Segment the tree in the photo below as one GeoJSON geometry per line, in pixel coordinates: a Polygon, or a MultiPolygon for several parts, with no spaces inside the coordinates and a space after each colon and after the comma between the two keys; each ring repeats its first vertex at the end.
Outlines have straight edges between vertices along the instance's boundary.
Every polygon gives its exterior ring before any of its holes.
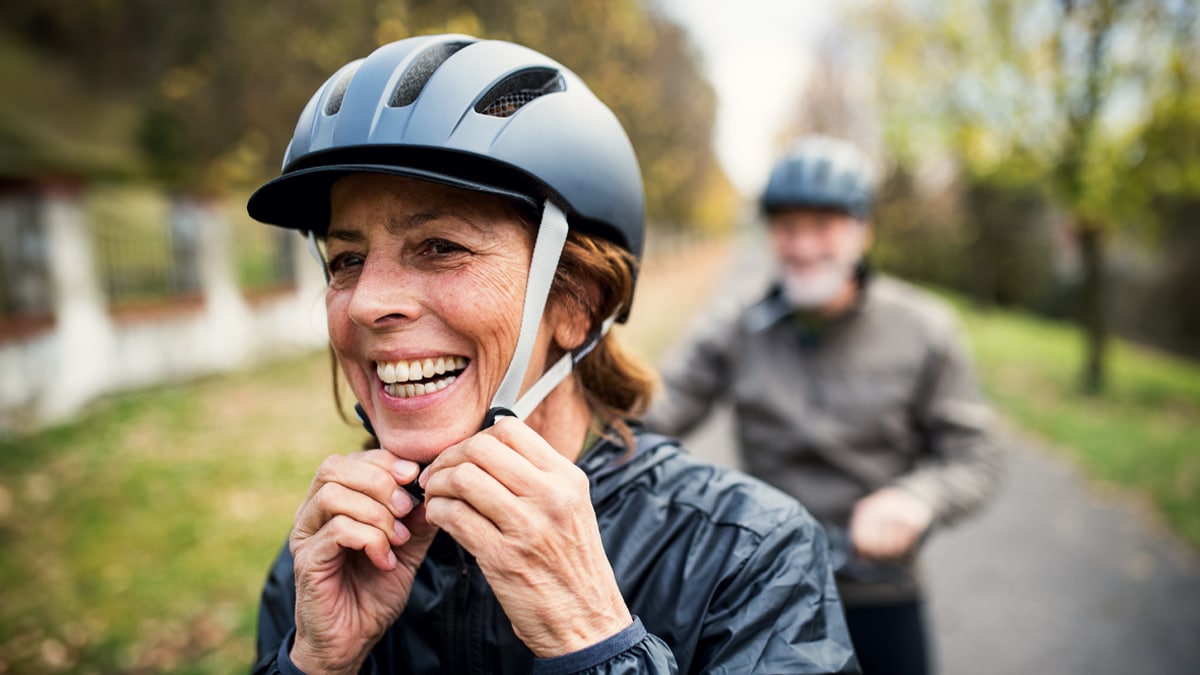
{"type": "MultiPolygon", "coordinates": [[[[610,105],[629,131],[642,163],[650,218],[666,223],[690,224],[702,219],[728,219],[729,214],[704,214],[705,206],[723,203],[712,195],[732,195],[711,146],[716,96],[701,76],[682,30],[647,10],[636,0],[580,0],[568,3],[545,0],[304,0],[169,2],[165,0],[43,0],[37,3],[0,2],[0,44],[14,38],[40,62],[72,73],[54,114],[69,121],[73,143],[99,138],[131,148],[137,162],[128,171],[178,193],[210,193],[252,186],[276,173],[298,113],[318,85],[338,67],[388,41],[431,32],[459,32],[518,41],[549,54],[574,70],[610,105]],[[95,115],[100,106],[117,110],[112,115],[95,115]]],[[[10,91],[36,90],[42,69],[21,69],[0,50],[0,75],[10,91]]],[[[25,105],[28,96],[0,102],[0,125],[8,112],[36,121],[46,113],[43,106],[25,105]]]]}
{"type": "Polygon", "coordinates": [[[1127,217],[1128,205],[1117,202],[1114,186],[1119,165],[1112,161],[1126,152],[1131,130],[1139,128],[1156,93],[1150,83],[1167,66],[1162,50],[1144,48],[1163,44],[1177,27],[1183,9],[1166,7],[1149,0],[990,0],[969,6],[925,0],[876,4],[859,19],[873,41],[879,85],[879,106],[887,148],[903,162],[919,165],[932,154],[952,156],[973,183],[999,181],[1017,185],[1043,185],[1071,222],[1083,261],[1083,281],[1078,314],[1086,338],[1082,384],[1086,391],[1101,392],[1105,382],[1106,313],[1105,246],[1113,229],[1140,226],[1146,219],[1127,217]]]}

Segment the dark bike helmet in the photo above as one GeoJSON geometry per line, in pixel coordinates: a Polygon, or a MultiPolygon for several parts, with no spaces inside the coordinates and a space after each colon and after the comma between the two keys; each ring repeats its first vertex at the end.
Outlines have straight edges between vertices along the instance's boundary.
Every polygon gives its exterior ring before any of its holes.
{"type": "Polygon", "coordinates": [[[281,176],[260,187],[251,197],[247,209],[255,220],[322,235],[329,224],[329,187],[336,178],[357,171],[409,176],[506,196],[540,209],[547,198],[564,211],[572,228],[611,240],[640,257],[644,236],[644,202],[642,178],[631,143],[616,117],[571,70],[540,53],[512,43],[455,35],[413,37],[383,46],[365,58],[346,64],[318,89],[302,113],[284,159],[281,176]]]}
{"type": "Polygon", "coordinates": [[[822,135],[815,135],[800,139],[774,167],[760,201],[762,211],[767,214],[790,208],[830,209],[847,213],[864,220],[868,218],[874,195],[874,175],[870,161],[857,147],[846,141],[822,135]]]}
{"type": "Polygon", "coordinates": [[[527,413],[601,337],[613,320],[626,320],[630,302],[592,337],[588,344],[561,362],[517,402],[517,397],[567,231],[572,229],[612,241],[640,259],[644,237],[644,194],[639,164],[630,142],[617,118],[571,70],[542,54],[516,44],[461,35],[436,35],[410,38],[382,46],[368,56],[343,66],[319,88],[302,112],[284,159],[281,175],[260,187],[248,200],[248,214],[260,221],[308,233],[311,239],[323,237],[330,219],[329,191],[336,178],[353,173],[382,173],[422,179],[511,198],[541,213],[516,352],[493,403],[493,411],[527,413]]]}

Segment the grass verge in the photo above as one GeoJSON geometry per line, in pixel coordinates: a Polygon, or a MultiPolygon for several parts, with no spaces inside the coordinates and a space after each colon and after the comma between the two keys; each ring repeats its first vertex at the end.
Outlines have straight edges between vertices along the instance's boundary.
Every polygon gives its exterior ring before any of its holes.
{"type": "Polygon", "coordinates": [[[1108,352],[1109,387],[1102,396],[1084,394],[1081,385],[1083,335],[1073,327],[1011,312],[981,311],[956,298],[950,298],[960,311],[988,393],[997,408],[1018,426],[1073,458],[1091,478],[1128,489],[1152,503],[1168,524],[1196,550],[1200,548],[1200,364],[1114,339],[1108,352]]]}

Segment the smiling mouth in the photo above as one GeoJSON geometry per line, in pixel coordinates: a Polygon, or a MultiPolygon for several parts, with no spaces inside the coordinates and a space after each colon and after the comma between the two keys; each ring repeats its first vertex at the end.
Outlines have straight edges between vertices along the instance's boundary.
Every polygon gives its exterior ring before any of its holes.
{"type": "Polygon", "coordinates": [[[377,375],[383,383],[383,388],[388,394],[400,398],[410,398],[440,391],[453,383],[468,364],[468,360],[460,356],[443,356],[441,357],[392,362],[376,362],[377,375]]]}

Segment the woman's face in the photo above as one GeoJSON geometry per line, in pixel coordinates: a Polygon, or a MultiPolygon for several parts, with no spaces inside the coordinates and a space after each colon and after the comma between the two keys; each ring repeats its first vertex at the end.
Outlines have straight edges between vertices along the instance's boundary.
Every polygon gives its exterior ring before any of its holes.
{"type": "MultiPolygon", "coordinates": [[[[330,281],[326,301],[330,335],[335,354],[357,398],[367,412],[382,446],[403,458],[428,463],[445,448],[475,433],[509,365],[517,340],[533,241],[532,229],[518,219],[515,209],[501,198],[412,179],[374,174],[354,174],[338,180],[332,188],[327,250],[330,281]]],[[[541,331],[528,372],[542,373],[549,341],[545,330],[541,331]]]]}

